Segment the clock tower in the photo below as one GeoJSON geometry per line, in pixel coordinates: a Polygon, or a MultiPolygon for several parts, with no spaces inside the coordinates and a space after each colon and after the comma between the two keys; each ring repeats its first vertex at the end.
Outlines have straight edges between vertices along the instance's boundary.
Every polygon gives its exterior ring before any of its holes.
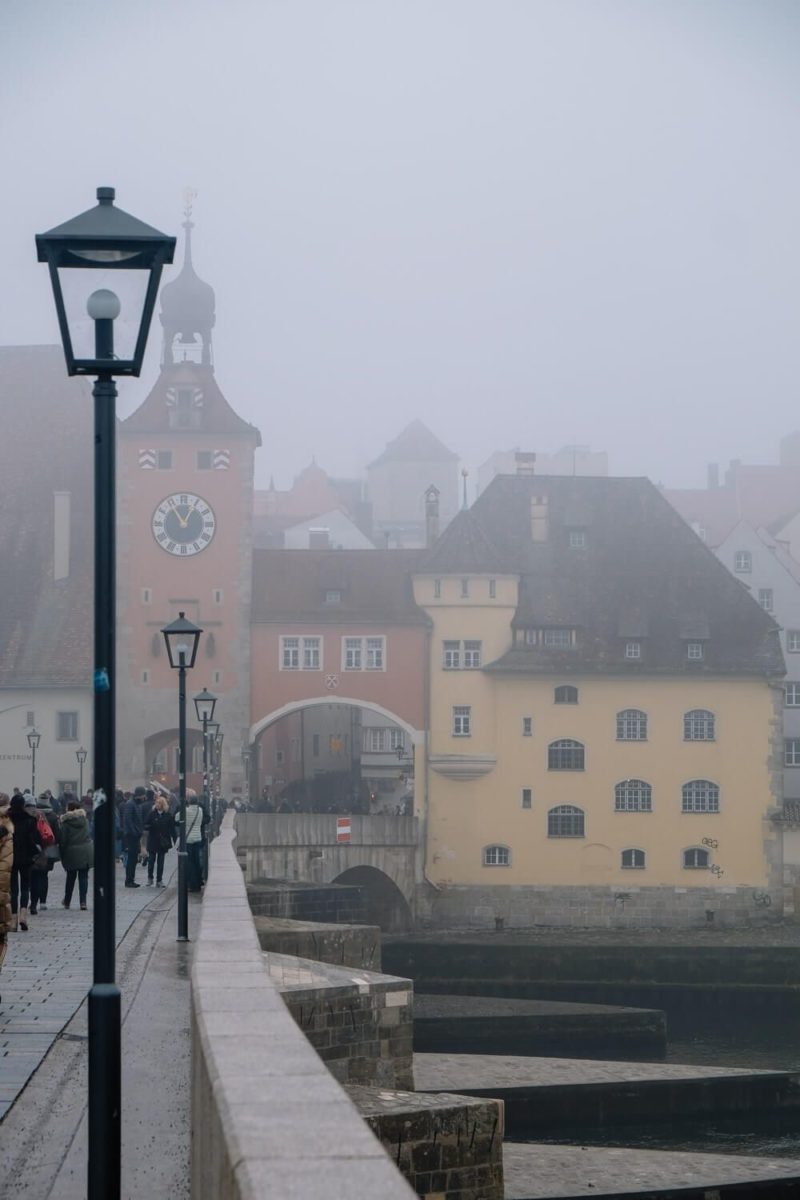
{"type": "Polygon", "coordinates": [[[164,333],[160,377],[140,407],[119,425],[118,453],[119,505],[118,554],[118,780],[124,789],[154,777],[177,787],[178,675],[169,667],[160,630],[182,612],[204,630],[195,667],[187,676],[187,783],[199,788],[202,782],[202,742],[190,697],[206,687],[220,698],[215,715],[223,730],[223,794],[229,794],[244,783],[241,753],[250,724],[250,612],[254,451],[261,443],[259,431],[237,415],[224,396],[214,374],[212,339],[215,316],[215,291],[196,274],[193,263],[191,207],[186,207],[184,264],[178,277],[162,289],[160,318],[164,333]]]}

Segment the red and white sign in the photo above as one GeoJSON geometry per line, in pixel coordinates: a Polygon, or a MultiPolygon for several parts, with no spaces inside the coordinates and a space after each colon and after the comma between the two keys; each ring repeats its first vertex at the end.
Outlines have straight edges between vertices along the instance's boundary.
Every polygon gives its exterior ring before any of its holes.
{"type": "Polygon", "coordinates": [[[336,837],[337,843],[347,842],[351,841],[351,817],[339,817],[337,820],[337,833],[336,837]]]}

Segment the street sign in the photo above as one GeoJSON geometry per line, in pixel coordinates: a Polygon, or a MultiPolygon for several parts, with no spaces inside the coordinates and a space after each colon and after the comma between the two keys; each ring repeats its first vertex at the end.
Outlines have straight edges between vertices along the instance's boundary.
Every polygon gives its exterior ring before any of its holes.
{"type": "Polygon", "coordinates": [[[337,820],[337,833],[336,837],[337,843],[351,842],[351,817],[339,817],[337,820]]]}

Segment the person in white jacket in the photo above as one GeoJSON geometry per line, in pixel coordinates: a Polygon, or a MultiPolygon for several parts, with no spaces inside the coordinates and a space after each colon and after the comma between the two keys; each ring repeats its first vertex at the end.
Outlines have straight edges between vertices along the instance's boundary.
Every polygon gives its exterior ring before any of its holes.
{"type": "Polygon", "coordinates": [[[187,876],[187,885],[190,892],[200,892],[203,885],[202,872],[202,848],[205,838],[205,831],[209,820],[208,815],[200,802],[194,789],[187,789],[186,818],[187,876]]]}

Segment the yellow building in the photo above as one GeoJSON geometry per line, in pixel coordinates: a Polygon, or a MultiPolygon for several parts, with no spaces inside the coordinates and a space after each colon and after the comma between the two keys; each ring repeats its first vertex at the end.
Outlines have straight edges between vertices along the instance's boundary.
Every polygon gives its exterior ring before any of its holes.
{"type": "Polygon", "coordinates": [[[430,715],[423,819],[432,921],[440,925],[597,924],[625,922],[650,925],[742,922],[781,910],[780,842],[769,816],[781,803],[781,653],[776,625],[645,479],[544,477],[522,474],[496,478],[473,507],[456,518],[414,575],[415,599],[430,618],[430,715]]]}

